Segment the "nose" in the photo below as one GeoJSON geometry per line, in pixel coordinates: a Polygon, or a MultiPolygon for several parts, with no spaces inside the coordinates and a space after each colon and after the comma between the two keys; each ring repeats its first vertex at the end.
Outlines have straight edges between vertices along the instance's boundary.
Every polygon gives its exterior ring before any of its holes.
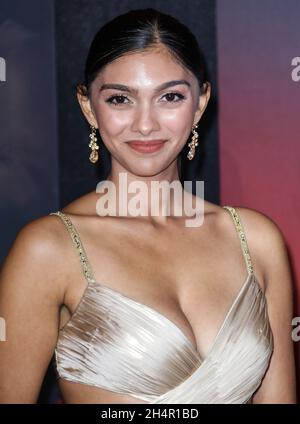
{"type": "Polygon", "coordinates": [[[140,106],[135,112],[132,124],[131,130],[134,132],[138,132],[145,136],[149,135],[152,131],[159,131],[160,127],[158,120],[150,104],[144,104],[140,106]]]}

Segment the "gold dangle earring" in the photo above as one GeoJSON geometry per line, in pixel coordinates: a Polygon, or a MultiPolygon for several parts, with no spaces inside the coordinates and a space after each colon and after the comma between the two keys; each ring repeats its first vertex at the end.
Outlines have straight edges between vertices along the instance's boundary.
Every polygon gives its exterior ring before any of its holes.
{"type": "Polygon", "coordinates": [[[90,162],[95,163],[98,161],[98,153],[99,147],[97,144],[96,129],[92,124],[91,126],[91,131],[92,131],[89,136],[90,140],[89,146],[92,150],[89,157],[90,162]]]}
{"type": "Polygon", "coordinates": [[[198,142],[197,141],[199,136],[197,130],[196,132],[196,128],[199,126],[196,124],[194,126],[193,124],[192,130],[193,134],[191,142],[188,145],[189,148],[190,146],[190,149],[187,155],[187,157],[190,161],[191,160],[194,158],[196,146],[198,146],[198,142]]]}

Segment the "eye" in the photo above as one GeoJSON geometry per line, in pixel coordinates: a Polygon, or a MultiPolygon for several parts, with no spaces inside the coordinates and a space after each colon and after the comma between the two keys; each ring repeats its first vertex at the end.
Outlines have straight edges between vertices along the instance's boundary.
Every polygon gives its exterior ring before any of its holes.
{"type": "Polygon", "coordinates": [[[128,104],[123,101],[129,98],[123,95],[120,94],[112,96],[105,100],[106,102],[111,104],[115,106],[119,105],[128,104]],[[117,101],[114,101],[115,100],[117,101]]]}
{"type": "Polygon", "coordinates": [[[174,92],[168,92],[170,93],[166,93],[163,97],[165,97],[167,98],[167,102],[172,103],[180,102],[181,101],[185,99],[185,96],[180,93],[174,92]],[[179,98],[176,100],[174,100],[174,96],[176,96],[179,98]]]}

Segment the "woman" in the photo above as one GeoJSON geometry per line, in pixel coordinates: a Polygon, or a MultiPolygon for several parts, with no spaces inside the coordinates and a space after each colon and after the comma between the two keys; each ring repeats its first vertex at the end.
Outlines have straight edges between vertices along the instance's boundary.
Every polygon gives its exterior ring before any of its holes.
{"type": "Polygon", "coordinates": [[[254,210],[240,207],[223,207],[203,200],[203,223],[189,229],[185,220],[195,208],[199,211],[199,198],[178,187],[172,196],[152,197],[150,190],[154,181],[178,182],[178,158],[192,131],[192,138],[188,146],[188,158],[193,161],[197,148],[197,125],[210,98],[210,83],[204,79],[203,66],[196,39],[185,26],[173,18],[150,8],[121,15],[102,27],[93,40],[86,63],[85,84],[78,87],[77,97],[83,113],[91,127],[90,142],[90,161],[96,163],[100,159],[99,134],[111,154],[112,163],[107,193],[90,192],[59,211],[31,222],[20,231],[2,269],[0,311],[7,324],[7,341],[1,344],[0,368],[1,402],[35,402],[47,367],[53,355],[61,392],[65,403],[295,403],[294,361],[290,327],[292,315],[291,275],[284,241],[280,230],[268,217],[254,210]],[[139,185],[147,195],[139,201],[144,213],[136,216],[132,192],[128,190],[131,183],[139,185]],[[182,211],[183,201],[174,194],[185,194],[193,207],[175,215],[175,207],[182,211]],[[115,196],[122,200],[107,211],[104,200],[111,201],[115,196]],[[159,214],[152,214],[152,206],[157,206],[159,214]],[[120,184],[119,177],[126,175],[126,181],[120,184]]]}

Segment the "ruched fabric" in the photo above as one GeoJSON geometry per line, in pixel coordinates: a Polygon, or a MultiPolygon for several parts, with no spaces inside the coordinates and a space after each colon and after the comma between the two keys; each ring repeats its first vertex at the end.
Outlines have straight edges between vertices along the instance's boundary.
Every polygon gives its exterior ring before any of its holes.
{"type": "Polygon", "coordinates": [[[70,381],[106,389],[119,394],[129,395],[149,403],[191,404],[195,403],[245,403],[249,401],[261,382],[269,364],[273,349],[273,338],[268,317],[266,298],[255,275],[241,222],[234,208],[228,206],[239,234],[248,274],[224,319],[222,324],[206,357],[202,358],[196,347],[175,323],[156,310],[129,297],[95,280],[93,273],[77,231],[68,216],[59,211],[53,214],[60,216],[66,225],[78,251],[87,282],[87,286],[77,307],[71,318],[59,332],[55,353],[55,364],[58,377],[70,381]]]}

